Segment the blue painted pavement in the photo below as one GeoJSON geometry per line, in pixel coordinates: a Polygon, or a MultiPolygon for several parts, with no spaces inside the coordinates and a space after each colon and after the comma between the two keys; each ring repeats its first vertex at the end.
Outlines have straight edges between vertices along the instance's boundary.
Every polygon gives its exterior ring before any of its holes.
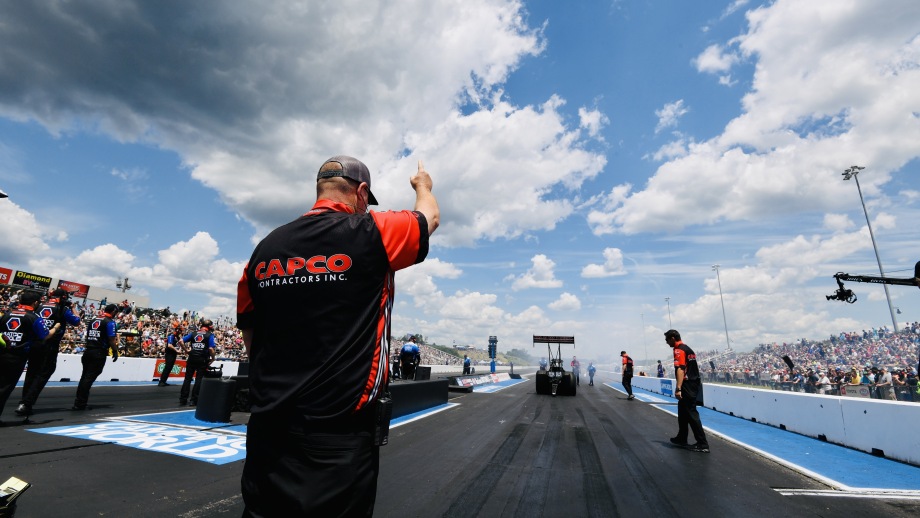
{"type": "MultiPolygon", "coordinates": [[[[703,407],[699,407],[700,416],[706,430],[741,446],[763,454],[808,475],[817,477],[832,485],[845,490],[859,489],[920,491],[920,468],[791,432],[775,427],[722,413],[703,407]]],[[[633,387],[633,392],[637,399],[677,416],[676,399],[633,387]]],[[[625,394],[620,383],[605,383],[606,386],[625,394]]]]}

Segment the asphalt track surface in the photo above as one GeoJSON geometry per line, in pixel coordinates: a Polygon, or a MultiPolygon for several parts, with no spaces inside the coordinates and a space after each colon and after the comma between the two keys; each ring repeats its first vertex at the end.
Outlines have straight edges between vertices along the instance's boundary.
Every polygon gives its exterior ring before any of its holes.
{"type": "MultiPolygon", "coordinates": [[[[675,400],[636,390],[637,400],[627,401],[621,387],[598,375],[592,388],[584,377],[575,397],[537,396],[533,379],[469,393],[451,393],[448,405],[394,421],[389,444],[381,449],[381,468],[375,517],[391,517],[684,516],[920,516],[920,491],[914,491],[920,469],[705,410],[702,420],[709,430],[711,454],[695,453],[671,445],[668,439],[676,433],[675,400]],[[801,467],[803,456],[815,462],[801,467]]],[[[208,457],[208,453],[238,449],[248,414],[234,413],[229,424],[208,424],[195,420],[192,412],[177,407],[179,387],[97,383],[90,396],[91,411],[70,412],[76,383],[46,388],[28,423],[13,414],[21,390],[15,390],[3,410],[4,427],[0,429],[0,482],[12,474],[33,484],[20,500],[16,517],[101,516],[134,517],[188,517],[241,516],[243,506],[238,487],[243,464],[240,451],[221,460],[208,457]],[[125,430],[140,430],[147,438],[137,439],[125,430]]]]}

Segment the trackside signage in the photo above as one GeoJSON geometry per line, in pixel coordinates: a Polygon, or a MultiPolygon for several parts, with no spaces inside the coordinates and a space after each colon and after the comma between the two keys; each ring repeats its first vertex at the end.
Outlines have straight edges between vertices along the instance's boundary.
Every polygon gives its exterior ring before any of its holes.
{"type": "Polygon", "coordinates": [[[200,430],[188,429],[143,423],[109,422],[100,422],[85,425],[32,429],[32,432],[71,437],[93,441],[110,443],[143,450],[170,454],[219,465],[245,459],[245,437],[200,430]]]}
{"type": "Polygon", "coordinates": [[[574,344],[574,336],[557,336],[537,335],[533,335],[533,343],[546,343],[569,344],[574,344]]]}

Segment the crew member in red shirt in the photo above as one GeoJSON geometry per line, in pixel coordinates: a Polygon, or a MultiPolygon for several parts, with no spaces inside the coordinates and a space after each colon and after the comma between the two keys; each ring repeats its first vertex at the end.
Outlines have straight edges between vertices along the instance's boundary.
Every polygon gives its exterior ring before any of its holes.
{"type": "Polygon", "coordinates": [[[372,516],[375,501],[382,427],[388,427],[388,419],[376,417],[386,406],[378,400],[386,393],[391,312],[393,305],[395,271],[423,262],[428,252],[428,237],[439,225],[440,214],[430,178],[421,162],[410,183],[416,194],[414,210],[368,212],[368,206],[377,204],[367,166],[355,158],[340,155],[324,162],[317,175],[317,202],[308,213],[270,233],[255,249],[238,285],[238,322],[250,360],[251,415],[247,428],[247,455],[242,477],[242,490],[247,516],[372,516]]]}
{"type": "Polygon", "coordinates": [[[692,451],[704,453],[709,453],[709,445],[696,406],[696,401],[702,390],[700,375],[695,354],[692,349],[683,342],[678,331],[671,329],[664,333],[666,342],[673,350],[676,384],[674,394],[677,399],[679,430],[677,436],[670,439],[672,443],[686,447],[692,451]],[[694,445],[688,445],[688,427],[692,431],[696,441],[694,445]]]}
{"type": "Polygon", "coordinates": [[[625,351],[621,351],[622,367],[622,383],[628,395],[628,400],[633,400],[634,396],[632,390],[631,382],[633,375],[634,362],[625,351]]]}

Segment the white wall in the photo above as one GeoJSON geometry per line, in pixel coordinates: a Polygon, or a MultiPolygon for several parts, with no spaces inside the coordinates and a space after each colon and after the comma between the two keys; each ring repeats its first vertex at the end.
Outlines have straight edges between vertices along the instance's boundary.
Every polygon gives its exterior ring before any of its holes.
{"type": "MultiPolygon", "coordinates": [[[[817,438],[822,435],[830,442],[870,453],[880,449],[886,457],[920,466],[920,403],[904,402],[800,393],[704,383],[703,396],[705,406],[713,410],[777,427],[784,426],[786,430],[817,438]]],[[[673,378],[632,377],[632,386],[672,397],[673,378]]],[[[618,384],[621,379],[619,374],[612,374],[618,384]]]]}
{"type": "MultiPolygon", "coordinates": [[[[109,357],[102,373],[96,380],[103,381],[108,381],[116,378],[120,381],[150,381],[159,377],[155,372],[156,359],[148,358],[137,358],[121,356],[115,363],[109,357]]],[[[67,354],[58,354],[57,369],[49,381],[56,382],[68,377],[73,382],[79,381],[82,373],[81,355],[67,354]]],[[[233,376],[237,374],[239,366],[238,362],[222,361],[215,361],[212,366],[218,368],[223,364],[223,376],[233,376]]],[[[24,379],[25,373],[20,379],[24,379]]]]}

